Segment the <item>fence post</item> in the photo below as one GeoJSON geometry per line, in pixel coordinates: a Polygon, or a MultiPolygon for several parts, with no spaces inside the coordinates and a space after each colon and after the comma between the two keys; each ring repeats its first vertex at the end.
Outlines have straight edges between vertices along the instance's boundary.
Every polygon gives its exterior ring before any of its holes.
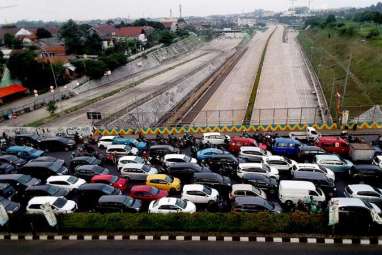
{"type": "Polygon", "coordinates": [[[373,116],[372,121],[374,123],[376,123],[376,115],[375,117],[376,113],[376,110],[377,106],[374,106],[373,116]]]}
{"type": "Polygon", "coordinates": [[[263,110],[259,109],[258,112],[259,110],[259,121],[258,125],[261,125],[261,111],[263,110]]]}
{"type": "Polygon", "coordinates": [[[289,108],[287,108],[286,121],[286,125],[288,125],[289,119],[289,108]]]}
{"type": "Polygon", "coordinates": [[[314,119],[313,124],[316,124],[317,108],[315,108],[314,119]]]}
{"type": "Polygon", "coordinates": [[[273,126],[275,123],[275,108],[273,108],[272,121],[273,126]]]}
{"type": "Polygon", "coordinates": [[[218,124],[220,127],[221,121],[221,110],[218,110],[218,124]]]}
{"type": "Polygon", "coordinates": [[[232,126],[234,126],[234,110],[232,108],[231,112],[232,110],[232,126]]]}
{"type": "Polygon", "coordinates": [[[303,111],[303,107],[301,107],[300,116],[300,126],[302,123],[302,119],[303,111]]]}
{"type": "Polygon", "coordinates": [[[205,118],[205,127],[209,126],[208,125],[208,110],[206,110],[205,113],[206,113],[205,118]]]}

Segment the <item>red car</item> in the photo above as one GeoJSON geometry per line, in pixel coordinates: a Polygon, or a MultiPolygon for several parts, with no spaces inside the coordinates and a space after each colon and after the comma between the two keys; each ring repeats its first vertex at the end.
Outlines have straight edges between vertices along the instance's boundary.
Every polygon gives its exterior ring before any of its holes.
{"type": "Polygon", "coordinates": [[[323,136],[316,140],[315,145],[322,148],[323,149],[327,152],[336,154],[341,155],[348,155],[349,153],[350,148],[349,143],[345,140],[339,137],[331,136],[323,136]]]}
{"type": "Polygon", "coordinates": [[[124,178],[121,178],[117,176],[112,175],[108,175],[102,174],[104,175],[97,175],[92,177],[91,179],[91,183],[98,183],[107,184],[113,186],[113,187],[122,191],[128,190],[127,189],[128,185],[128,181],[124,178]]]}
{"type": "Polygon", "coordinates": [[[132,187],[129,194],[132,198],[137,199],[139,199],[143,201],[148,202],[162,198],[168,196],[168,192],[166,191],[157,189],[157,188],[146,185],[137,185],[132,187]]]}
{"type": "Polygon", "coordinates": [[[234,136],[233,138],[232,136],[228,146],[228,150],[232,153],[239,153],[242,146],[248,146],[259,147],[265,150],[267,149],[267,146],[263,144],[258,145],[256,140],[252,138],[248,138],[244,137],[234,136]]]}

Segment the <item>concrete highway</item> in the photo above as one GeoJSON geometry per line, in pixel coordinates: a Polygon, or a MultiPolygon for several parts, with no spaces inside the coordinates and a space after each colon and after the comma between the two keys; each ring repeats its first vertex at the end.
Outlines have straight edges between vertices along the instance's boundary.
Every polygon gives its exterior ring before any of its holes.
{"type": "MultiPolygon", "coordinates": [[[[285,43],[283,40],[283,34],[285,26],[279,25],[268,46],[257,94],[251,123],[269,124],[300,123],[300,116],[302,123],[310,123],[314,121],[316,115],[314,108],[318,107],[317,97],[313,93],[314,89],[310,83],[299,47],[297,40],[298,32],[291,30],[288,31],[285,43]],[[260,114],[259,109],[270,109],[268,110],[262,110],[260,114]],[[286,108],[295,108],[287,111],[286,108]]],[[[317,113],[316,121],[319,121],[317,113]]]]}
{"type": "Polygon", "coordinates": [[[88,255],[126,255],[130,254],[139,255],[149,255],[153,254],[158,255],[162,254],[169,255],[195,254],[206,255],[211,254],[228,255],[232,254],[249,255],[308,255],[327,255],[331,254],[342,255],[369,255],[380,254],[382,247],[374,246],[345,245],[301,244],[285,244],[263,243],[223,242],[215,242],[171,241],[0,241],[1,255],[65,255],[69,254],[88,255]]]}
{"type": "Polygon", "coordinates": [[[249,98],[254,82],[260,61],[262,52],[265,46],[267,39],[275,27],[270,27],[266,32],[257,32],[249,43],[247,52],[242,57],[217,90],[193,122],[194,125],[213,125],[239,123],[243,121],[249,98]]]}

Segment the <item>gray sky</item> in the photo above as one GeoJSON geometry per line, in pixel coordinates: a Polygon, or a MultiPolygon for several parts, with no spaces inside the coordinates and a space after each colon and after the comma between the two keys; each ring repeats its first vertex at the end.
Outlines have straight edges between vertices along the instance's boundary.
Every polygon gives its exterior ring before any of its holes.
{"type": "MultiPolygon", "coordinates": [[[[119,17],[128,17],[132,18],[145,17],[162,17],[169,16],[170,10],[172,8],[174,16],[179,14],[178,5],[182,3],[184,16],[204,16],[214,14],[222,14],[237,13],[251,11],[255,9],[263,9],[280,11],[285,10],[290,6],[290,0],[0,0],[0,7],[16,4],[18,6],[7,9],[0,9],[0,23],[8,23],[23,19],[30,20],[58,20],[60,21],[72,18],[76,20],[85,20],[98,18],[103,19],[119,17]]],[[[378,0],[312,0],[312,8],[329,8],[353,6],[359,7],[372,5],[378,2],[378,0]]],[[[307,5],[308,0],[299,0],[294,4],[297,6],[307,5]]]]}

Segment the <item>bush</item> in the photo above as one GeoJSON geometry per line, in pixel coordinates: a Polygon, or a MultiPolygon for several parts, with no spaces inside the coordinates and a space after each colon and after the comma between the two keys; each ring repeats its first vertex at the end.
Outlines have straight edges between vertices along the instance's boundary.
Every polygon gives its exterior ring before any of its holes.
{"type": "Polygon", "coordinates": [[[375,28],[374,28],[370,30],[366,36],[367,39],[371,39],[379,36],[380,34],[379,30],[375,28]]]}
{"type": "Polygon", "coordinates": [[[94,79],[98,79],[102,78],[107,70],[107,66],[106,65],[103,61],[97,60],[88,60],[84,62],[85,73],[89,78],[94,79]]]}

